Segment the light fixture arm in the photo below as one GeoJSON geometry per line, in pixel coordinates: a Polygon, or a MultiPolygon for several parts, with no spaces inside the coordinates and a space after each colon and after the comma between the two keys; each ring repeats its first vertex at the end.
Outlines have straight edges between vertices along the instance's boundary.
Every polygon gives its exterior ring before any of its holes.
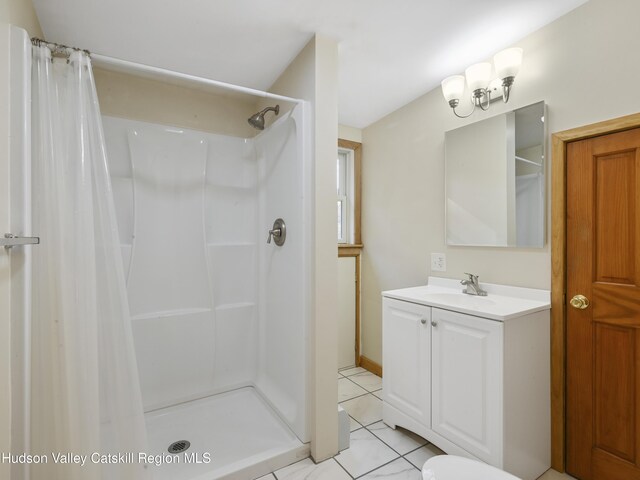
{"type": "Polygon", "coordinates": [[[459,104],[459,100],[455,99],[449,101],[449,104],[452,109],[453,112],[457,117],[462,119],[470,117],[474,112],[476,107],[475,102],[472,109],[469,113],[465,115],[461,115],[456,112],[456,108],[459,104]]]}
{"type": "Polygon", "coordinates": [[[489,108],[491,100],[491,94],[490,90],[486,89],[478,89],[474,91],[473,96],[474,104],[484,111],[487,111],[489,108]],[[485,101],[483,104],[483,98],[484,97],[485,101]]]}
{"type": "Polygon", "coordinates": [[[508,76],[510,77],[505,77],[502,82],[503,92],[503,99],[504,103],[508,103],[509,99],[511,88],[514,82],[514,76],[508,76]]]}

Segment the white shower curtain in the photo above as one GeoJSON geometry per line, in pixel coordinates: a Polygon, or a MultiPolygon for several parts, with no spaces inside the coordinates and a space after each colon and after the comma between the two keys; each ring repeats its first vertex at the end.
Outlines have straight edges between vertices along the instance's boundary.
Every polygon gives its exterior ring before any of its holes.
{"type": "Polygon", "coordinates": [[[32,76],[33,228],[41,236],[41,246],[34,252],[32,350],[32,388],[31,423],[32,453],[47,455],[49,463],[31,466],[33,480],[137,480],[150,478],[149,470],[138,462],[138,452],[146,452],[146,435],[117,228],[100,115],[89,56],[81,52],[73,52],[69,59],[51,59],[51,52],[46,46],[34,46],[32,76]],[[87,455],[84,465],[55,464],[56,453],[87,455]],[[134,453],[133,457],[111,457],[116,463],[93,463],[104,458],[95,455],[134,453]]]}

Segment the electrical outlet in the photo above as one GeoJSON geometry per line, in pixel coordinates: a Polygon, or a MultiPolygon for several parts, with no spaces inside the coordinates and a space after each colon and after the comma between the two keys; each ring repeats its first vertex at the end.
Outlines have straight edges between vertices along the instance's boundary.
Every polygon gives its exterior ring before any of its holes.
{"type": "Polygon", "coordinates": [[[446,271],[446,255],[443,253],[431,253],[431,271],[439,271],[443,272],[446,271]]]}

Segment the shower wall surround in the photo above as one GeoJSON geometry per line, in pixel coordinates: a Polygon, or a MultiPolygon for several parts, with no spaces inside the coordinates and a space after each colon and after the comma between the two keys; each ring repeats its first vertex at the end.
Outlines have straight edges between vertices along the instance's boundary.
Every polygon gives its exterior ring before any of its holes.
{"type": "Polygon", "coordinates": [[[306,344],[303,212],[302,189],[302,167],[295,115],[291,114],[251,140],[105,116],[103,120],[122,248],[144,406],[148,411],[244,386],[255,386],[301,439],[306,442],[306,344]],[[267,231],[275,218],[284,217],[289,233],[285,247],[266,245],[267,231]]]}
{"type": "Polygon", "coordinates": [[[250,144],[239,138],[185,130],[104,116],[104,125],[117,208],[123,256],[145,408],[152,409],[228,389],[254,380],[257,323],[256,314],[256,271],[254,258],[256,249],[257,163],[250,144]]]}

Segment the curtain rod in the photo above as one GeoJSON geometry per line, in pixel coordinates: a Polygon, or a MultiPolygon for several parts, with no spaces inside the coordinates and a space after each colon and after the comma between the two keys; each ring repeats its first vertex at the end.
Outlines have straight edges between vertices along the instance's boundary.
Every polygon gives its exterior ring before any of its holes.
{"type": "Polygon", "coordinates": [[[61,44],[44,40],[36,37],[32,37],[30,42],[34,45],[39,46],[44,46],[49,48],[52,50],[52,54],[57,55],[63,55],[68,56],[68,50],[79,51],[83,52],[90,56],[91,52],[88,50],[61,44]]]}
{"type": "Polygon", "coordinates": [[[103,55],[94,53],[91,56],[95,65],[116,68],[129,72],[145,73],[158,76],[172,78],[194,83],[221,88],[264,98],[302,104],[303,100],[271,93],[247,87],[240,86],[228,83],[157,67],[129,61],[103,55]]]}
{"type": "Polygon", "coordinates": [[[217,87],[229,90],[269,99],[302,104],[303,100],[275,94],[247,87],[240,86],[193,75],[183,73],[161,68],[124,60],[94,53],[92,53],[88,50],[47,41],[36,37],[32,37],[31,41],[33,45],[42,46],[46,46],[51,49],[53,55],[65,56],[69,55],[69,50],[82,51],[91,57],[97,65],[109,66],[123,69],[130,72],[147,73],[163,77],[167,77],[204,85],[217,87]]]}

